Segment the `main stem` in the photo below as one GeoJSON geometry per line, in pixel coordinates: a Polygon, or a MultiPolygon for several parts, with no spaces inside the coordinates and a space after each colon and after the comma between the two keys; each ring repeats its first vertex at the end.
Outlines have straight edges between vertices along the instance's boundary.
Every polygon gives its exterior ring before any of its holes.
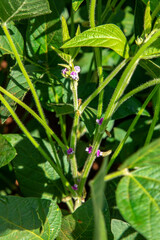
{"type": "Polygon", "coordinates": [[[72,129],[71,136],[70,147],[73,149],[74,153],[70,155],[71,167],[72,175],[76,183],[78,177],[78,173],[77,162],[75,152],[76,152],[77,136],[77,131],[79,122],[78,105],[78,94],[77,92],[78,82],[74,80],[71,83],[71,88],[73,95],[74,111],[74,117],[72,129]]]}
{"type": "Polygon", "coordinates": [[[107,109],[106,110],[103,122],[101,126],[99,128],[94,137],[93,146],[93,150],[86,162],[83,170],[82,171],[83,173],[81,181],[79,187],[79,194],[81,195],[88,176],[90,170],[93,163],[95,159],[95,154],[98,149],[99,146],[104,132],[108,123],[111,118],[118,103],[119,98],[121,97],[125,89],[129,83],[133,73],[139,61],[140,57],[147,47],[149,47],[160,35],[160,30],[159,30],[141,47],[130,62],[123,73],[115,90],[112,97],[107,109]]]}

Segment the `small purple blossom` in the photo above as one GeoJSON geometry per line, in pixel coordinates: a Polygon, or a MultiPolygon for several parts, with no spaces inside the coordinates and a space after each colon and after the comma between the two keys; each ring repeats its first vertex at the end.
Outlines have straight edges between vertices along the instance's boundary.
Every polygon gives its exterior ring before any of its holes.
{"type": "Polygon", "coordinates": [[[75,183],[72,187],[72,189],[76,191],[77,189],[78,191],[78,185],[76,184],[75,183]]]}
{"type": "Polygon", "coordinates": [[[102,156],[102,152],[98,149],[97,152],[97,157],[98,157],[102,156]]]}
{"type": "Polygon", "coordinates": [[[79,80],[79,77],[77,72],[76,71],[72,71],[70,74],[70,77],[75,80],[79,80]]]}
{"type": "Polygon", "coordinates": [[[69,69],[65,68],[61,70],[63,76],[65,76],[68,71],[68,70],[69,69]]]}
{"type": "Polygon", "coordinates": [[[96,119],[96,123],[99,125],[101,125],[103,121],[104,118],[99,118],[101,119],[96,119]]]}
{"type": "Polygon", "coordinates": [[[69,148],[67,151],[68,156],[69,155],[74,153],[72,152],[74,152],[72,148],[69,148]]]}
{"type": "Polygon", "coordinates": [[[84,150],[86,151],[90,154],[92,151],[92,146],[88,147],[84,150]]]}
{"type": "Polygon", "coordinates": [[[75,66],[74,69],[78,74],[80,71],[81,70],[79,66],[75,66]]]}

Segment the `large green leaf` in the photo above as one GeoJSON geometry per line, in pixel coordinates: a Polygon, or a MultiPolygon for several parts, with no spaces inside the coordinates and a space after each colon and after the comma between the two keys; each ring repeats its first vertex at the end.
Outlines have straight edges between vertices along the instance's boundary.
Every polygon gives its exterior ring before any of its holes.
{"type": "Polygon", "coordinates": [[[52,13],[32,19],[30,20],[28,25],[26,39],[27,37],[27,48],[29,56],[33,58],[34,57],[37,61],[41,60],[46,62],[46,64],[49,64],[53,66],[53,64],[57,55],[51,48],[51,46],[55,46],[53,47],[58,48],[62,45],[62,38],[61,23],[58,12],[57,11],[54,3],[55,2],[50,0],[50,5],[52,12],[52,13]]]}
{"type": "MultiPolygon", "coordinates": [[[[45,197],[49,198],[54,197],[58,197],[61,199],[64,191],[59,175],[54,171],[49,162],[46,161],[30,142],[26,137],[16,134],[9,135],[5,135],[8,140],[15,148],[17,152],[17,155],[13,162],[14,167],[16,176],[20,186],[20,188],[24,196],[41,197],[45,197]]],[[[67,159],[67,155],[63,156],[59,148],[57,146],[57,150],[61,161],[62,168],[64,173],[68,173],[69,169],[69,165],[67,159]]],[[[52,149],[49,143],[40,139],[36,139],[40,144],[43,149],[51,156],[55,159],[55,158],[52,152],[52,149]]]]}
{"type": "MultiPolygon", "coordinates": [[[[7,87],[6,86],[6,90],[12,94],[19,99],[22,100],[29,89],[29,87],[24,76],[20,70],[18,66],[16,66],[12,68],[10,74],[10,80],[7,87]]],[[[39,70],[38,68],[32,65],[29,65],[25,66],[28,73],[31,78],[36,78],[39,70]]],[[[10,115],[10,113],[5,106],[1,105],[0,108],[0,116],[3,123],[10,115]]],[[[8,97],[6,95],[5,98],[12,108],[15,109],[16,107],[16,103],[8,97]]]]}
{"type": "Polygon", "coordinates": [[[128,46],[126,38],[123,33],[116,25],[112,24],[106,24],[93,28],[92,28],[83,32],[66,43],[62,46],[62,48],[79,47],[83,46],[98,47],[102,47],[109,48],[113,50],[119,54],[119,55],[124,57],[127,58],[129,57],[129,46],[128,46]]]}
{"type": "MultiPolygon", "coordinates": [[[[62,225],[61,229],[57,238],[57,240],[81,240],[81,239],[86,240],[93,240],[94,222],[93,209],[92,202],[93,201],[89,200],[88,201],[78,208],[74,213],[67,216],[64,216],[62,219],[62,225]]],[[[108,216],[108,209],[104,209],[104,215],[105,217],[108,216]]]]}
{"type": "Polygon", "coordinates": [[[160,186],[160,166],[155,166],[153,167],[147,167],[140,169],[128,174],[127,176],[123,177],[118,186],[116,194],[117,202],[118,207],[123,217],[127,221],[139,232],[148,240],[156,240],[160,239],[160,190],[159,192],[160,186]]]}
{"type": "MultiPolygon", "coordinates": [[[[18,30],[13,24],[9,23],[7,24],[8,30],[9,30],[13,41],[18,53],[20,57],[23,57],[24,43],[22,36],[18,30]]],[[[5,35],[1,27],[0,28],[0,56],[4,55],[5,54],[10,54],[13,58],[14,56],[14,54],[12,49],[11,48],[6,36],[5,35]]]]}
{"type": "Polygon", "coordinates": [[[29,240],[33,239],[36,240],[40,239],[45,240],[54,240],[59,232],[61,224],[61,214],[60,210],[55,201],[43,199],[33,198],[25,198],[13,196],[1,196],[0,199],[0,239],[5,240],[13,239],[22,240],[22,239],[29,240]]]}
{"type": "Polygon", "coordinates": [[[13,160],[16,155],[16,151],[14,147],[12,147],[10,143],[3,137],[4,136],[0,134],[0,167],[2,167],[9,163],[9,162],[13,160]]]}
{"type": "Polygon", "coordinates": [[[160,163],[160,139],[158,139],[156,140],[150,144],[144,147],[138,151],[126,160],[120,167],[120,169],[126,168],[130,168],[146,166],[151,165],[159,165],[160,163]]]}
{"type": "Polygon", "coordinates": [[[46,0],[13,0],[15,1],[9,0],[1,0],[0,3],[0,10],[1,8],[0,14],[0,18],[2,21],[3,22],[8,22],[12,20],[17,20],[34,17],[39,15],[46,14],[51,12],[49,6],[48,1],[46,0]]]}
{"type": "Polygon", "coordinates": [[[96,176],[95,179],[90,182],[91,190],[91,194],[93,203],[94,211],[94,217],[95,223],[94,234],[94,238],[95,240],[100,239],[107,240],[107,239],[111,240],[112,238],[110,231],[110,216],[108,211],[108,216],[105,217],[105,220],[103,214],[103,209],[105,206],[108,210],[108,206],[107,202],[105,203],[106,200],[104,195],[105,185],[104,178],[106,170],[107,165],[107,161],[105,159],[100,170],[96,176]],[[106,226],[107,224],[107,228],[106,230],[106,226]]]}
{"type": "Polygon", "coordinates": [[[75,12],[76,11],[77,11],[79,7],[84,0],[72,0],[72,6],[75,12]]]}

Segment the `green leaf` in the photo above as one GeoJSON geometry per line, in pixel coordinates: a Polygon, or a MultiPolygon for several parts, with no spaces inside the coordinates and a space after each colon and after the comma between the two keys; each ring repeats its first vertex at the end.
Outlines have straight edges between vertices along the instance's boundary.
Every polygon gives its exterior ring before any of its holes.
{"type": "Polygon", "coordinates": [[[11,146],[11,144],[5,139],[3,135],[0,134],[0,168],[6,165],[15,158],[16,154],[17,154],[15,148],[11,146]]]}
{"type": "Polygon", "coordinates": [[[52,13],[42,16],[29,20],[29,22],[26,35],[27,41],[27,47],[28,53],[30,57],[35,58],[35,62],[40,60],[44,62],[45,61],[47,65],[51,65],[53,66],[55,59],[56,55],[51,48],[51,46],[55,46],[53,47],[58,48],[62,45],[62,36],[61,23],[58,12],[57,12],[54,1],[50,0],[50,7],[52,11],[52,13]]]}
{"type": "MultiPolygon", "coordinates": [[[[47,162],[27,138],[23,136],[16,134],[8,134],[10,135],[5,135],[7,139],[15,148],[17,152],[17,156],[15,158],[13,162],[14,167],[16,176],[20,186],[20,188],[24,196],[41,197],[51,198],[54,197],[61,199],[64,191],[59,175],[54,171],[49,162],[47,162]]],[[[63,154],[58,146],[56,146],[59,156],[61,160],[60,164],[62,167],[64,174],[69,173],[69,164],[67,160],[67,155],[63,154]]],[[[51,145],[46,141],[40,138],[35,140],[37,140],[41,146],[46,152],[49,155],[55,160],[54,154],[53,156],[51,145]]]]}
{"type": "MultiPolygon", "coordinates": [[[[105,159],[100,170],[94,179],[90,182],[91,190],[91,194],[93,203],[94,211],[94,221],[95,225],[94,230],[94,238],[95,240],[100,239],[107,240],[107,239],[111,240],[112,238],[110,231],[110,216],[108,211],[108,217],[104,219],[104,217],[102,211],[105,205],[105,200],[106,200],[104,195],[105,185],[104,178],[106,170],[107,165],[107,161],[105,159]],[[106,224],[105,222],[106,219],[106,224]],[[107,226],[106,225],[107,222],[107,226]],[[108,234],[108,238],[107,236],[108,234]]],[[[106,206],[108,209],[108,205],[106,201],[106,206]]]]}
{"type": "Polygon", "coordinates": [[[109,48],[113,50],[119,54],[121,56],[127,58],[129,57],[129,46],[128,46],[126,38],[123,33],[116,25],[112,24],[107,24],[92,28],[83,32],[66,43],[62,46],[62,48],[79,47],[85,46],[94,47],[102,47],[109,48]]]}
{"type": "Polygon", "coordinates": [[[94,131],[96,126],[97,110],[94,109],[90,107],[86,107],[86,108],[81,117],[82,121],[84,122],[87,129],[90,135],[91,137],[94,131]]]}
{"type": "Polygon", "coordinates": [[[69,114],[74,113],[74,106],[71,104],[60,103],[58,104],[51,104],[53,103],[49,104],[51,108],[52,107],[56,113],[56,116],[59,117],[59,116],[69,114]]]}
{"type": "MultiPolygon", "coordinates": [[[[22,36],[18,30],[13,24],[9,23],[7,25],[8,30],[9,30],[13,41],[18,53],[21,58],[23,58],[24,44],[24,42],[22,36]]],[[[0,26],[0,56],[4,55],[5,54],[10,54],[14,59],[14,54],[12,50],[5,34],[4,33],[2,28],[0,26]]]]}
{"type": "Polygon", "coordinates": [[[160,139],[158,139],[148,145],[144,147],[139,150],[125,161],[120,167],[120,169],[127,168],[141,167],[151,165],[159,165],[160,163],[160,157],[159,159],[160,153],[160,139]]]}
{"type": "Polygon", "coordinates": [[[41,15],[46,14],[51,12],[49,6],[48,1],[46,0],[13,0],[15,1],[9,0],[1,0],[0,3],[0,10],[1,8],[0,14],[0,18],[2,21],[3,22],[8,22],[12,20],[18,20],[22,19],[29,18],[41,15]]]}
{"type": "Polygon", "coordinates": [[[150,1],[148,1],[145,11],[144,20],[144,33],[146,37],[149,33],[150,34],[152,26],[152,19],[150,13],[151,9],[150,11],[150,1]]]}
{"type": "Polygon", "coordinates": [[[144,237],[139,234],[132,228],[131,227],[129,224],[121,220],[117,219],[112,219],[111,224],[111,229],[114,236],[114,240],[121,240],[119,239],[124,240],[145,240],[144,237]]]}
{"type": "MultiPolygon", "coordinates": [[[[82,239],[93,240],[94,222],[93,209],[92,202],[93,201],[89,200],[86,202],[75,211],[74,213],[67,216],[64,216],[62,219],[62,225],[61,230],[58,235],[57,240],[80,240],[82,239]]],[[[105,217],[107,217],[108,213],[108,208],[107,210],[105,207],[104,212],[105,217]]]]}
{"type": "Polygon", "coordinates": [[[84,0],[72,0],[72,6],[74,11],[77,11],[79,7],[84,0]]]}
{"type": "Polygon", "coordinates": [[[68,28],[67,23],[64,17],[62,16],[61,20],[62,22],[62,30],[63,44],[69,40],[70,38],[69,32],[68,28]]]}
{"type": "Polygon", "coordinates": [[[54,48],[56,47],[51,46],[51,47],[59,56],[60,57],[66,62],[69,64],[70,64],[71,60],[71,56],[68,54],[59,50],[59,49],[54,48]]]}
{"type": "Polygon", "coordinates": [[[127,176],[123,177],[118,186],[116,193],[117,205],[123,217],[127,221],[139,232],[148,240],[156,240],[160,238],[160,196],[159,192],[160,186],[160,166],[155,166],[153,167],[147,167],[140,169],[128,174],[127,176]]]}
{"type": "Polygon", "coordinates": [[[48,240],[46,239],[54,240],[58,234],[61,224],[61,213],[59,208],[55,201],[43,199],[33,198],[25,198],[13,196],[1,196],[0,199],[0,239],[6,240],[13,239],[21,240],[22,239],[28,240],[32,239],[39,240],[37,239],[48,240]]]}
{"type": "MultiPolygon", "coordinates": [[[[20,70],[18,66],[14,66],[11,70],[10,75],[10,80],[7,87],[6,86],[6,90],[12,94],[16,97],[22,101],[26,94],[29,89],[29,87],[24,76],[20,70]]],[[[5,106],[1,105],[0,108],[0,115],[2,122],[6,122],[5,121],[10,115],[10,113],[5,106]]],[[[25,67],[30,77],[36,77],[37,73],[39,69],[36,67],[32,65],[27,65],[25,67]]],[[[10,105],[15,111],[16,108],[16,104],[13,100],[6,96],[5,97],[5,98],[10,105]]]]}

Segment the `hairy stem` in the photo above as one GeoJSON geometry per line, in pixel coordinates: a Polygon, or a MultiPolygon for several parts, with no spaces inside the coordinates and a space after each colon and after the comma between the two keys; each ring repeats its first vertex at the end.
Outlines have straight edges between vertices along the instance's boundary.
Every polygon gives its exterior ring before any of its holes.
{"type": "Polygon", "coordinates": [[[160,30],[159,30],[141,47],[132,59],[124,71],[121,77],[113,94],[109,104],[105,112],[105,114],[104,119],[102,124],[99,128],[94,137],[93,143],[92,148],[93,146],[93,150],[92,152],[88,158],[83,169],[83,172],[81,181],[79,187],[79,194],[82,194],[83,190],[85,184],[92,165],[95,159],[95,154],[101,142],[102,137],[105,130],[109,121],[111,118],[118,104],[118,101],[121,96],[129,83],[135,69],[139,61],[142,54],[148,46],[150,46],[160,35],[160,30]]]}
{"type": "Polygon", "coordinates": [[[158,90],[159,86],[155,86],[154,88],[147,98],[139,111],[133,121],[128,130],[126,134],[119,144],[117,148],[111,158],[109,163],[107,167],[107,172],[109,171],[115,160],[118,155],[123,147],[127,139],[130,135],[138,121],[146,107],[156,92],[158,90]]]}
{"type": "Polygon", "coordinates": [[[160,108],[160,88],[158,88],[158,90],[156,94],[156,106],[155,106],[153,119],[150,127],[148,133],[144,146],[148,145],[150,142],[152,138],[154,130],[154,128],[159,118],[160,108]]]}
{"type": "Polygon", "coordinates": [[[51,165],[53,168],[57,173],[60,177],[64,186],[65,190],[68,188],[71,193],[75,196],[75,192],[72,188],[70,184],[61,171],[56,165],[53,161],[46,153],[37,142],[31,135],[29,132],[22,123],[14,111],[10,106],[8,103],[0,93],[0,99],[4,105],[6,107],[13,117],[17,124],[20,128],[22,131],[34,146],[41,154],[51,165]]]}
{"type": "Polygon", "coordinates": [[[53,131],[47,124],[47,123],[42,120],[30,107],[17,98],[1,87],[0,88],[0,92],[4,93],[7,96],[17,103],[21,106],[33,116],[51,135],[56,141],[62,149],[66,152],[66,147],[53,131]]]}

